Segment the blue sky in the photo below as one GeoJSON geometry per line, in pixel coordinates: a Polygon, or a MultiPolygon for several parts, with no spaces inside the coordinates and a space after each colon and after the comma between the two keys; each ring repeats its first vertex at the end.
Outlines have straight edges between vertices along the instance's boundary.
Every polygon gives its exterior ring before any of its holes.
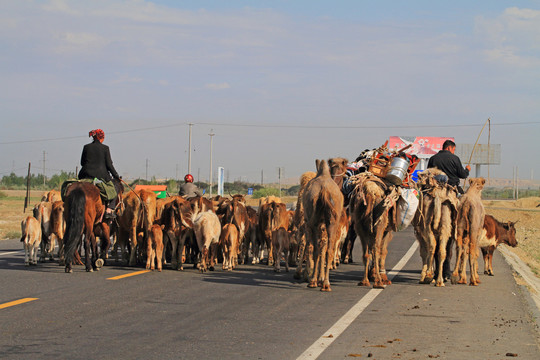
{"type": "MultiPolygon", "coordinates": [[[[192,173],[202,180],[209,178],[210,132],[213,132],[213,167],[224,166],[231,181],[237,179],[256,181],[276,181],[279,167],[288,179],[314,168],[314,159],[341,156],[353,159],[364,149],[378,147],[390,136],[453,136],[458,143],[474,143],[487,118],[491,118],[490,142],[502,146],[501,165],[490,167],[490,176],[511,178],[514,166],[518,166],[523,178],[540,177],[540,163],[533,160],[540,131],[540,1],[291,1],[18,1],[0,2],[0,120],[3,130],[0,135],[0,174],[24,174],[30,161],[34,172],[42,172],[44,151],[47,175],[63,170],[74,171],[79,164],[81,147],[89,141],[86,135],[93,128],[103,128],[118,172],[128,178],[151,176],[173,178],[187,172],[189,122],[192,126],[192,173]]],[[[487,143],[487,130],[479,141],[487,143]]]]}

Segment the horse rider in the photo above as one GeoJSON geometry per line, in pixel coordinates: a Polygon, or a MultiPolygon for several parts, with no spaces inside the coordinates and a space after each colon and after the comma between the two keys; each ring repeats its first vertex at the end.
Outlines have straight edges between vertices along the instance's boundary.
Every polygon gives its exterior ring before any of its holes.
{"type": "MultiPolygon", "coordinates": [[[[89,132],[89,137],[93,138],[92,142],[84,146],[81,158],[81,169],[78,175],[78,179],[90,179],[96,182],[102,182],[105,187],[114,189],[112,178],[120,180],[121,178],[115,169],[112,162],[109,147],[103,144],[105,136],[104,131],[100,129],[96,129],[89,132]]],[[[106,211],[104,217],[105,220],[114,219],[114,211],[117,201],[116,197],[110,196],[106,202],[106,211]]]]}
{"type": "Polygon", "coordinates": [[[194,179],[192,175],[191,174],[187,174],[184,178],[185,183],[180,186],[179,195],[187,199],[192,198],[198,196],[202,196],[203,194],[195,184],[193,183],[194,179]]]}

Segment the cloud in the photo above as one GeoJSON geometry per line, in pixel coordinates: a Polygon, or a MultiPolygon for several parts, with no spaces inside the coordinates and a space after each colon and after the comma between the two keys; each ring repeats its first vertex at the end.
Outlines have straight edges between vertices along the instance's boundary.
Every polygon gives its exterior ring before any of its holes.
{"type": "Polygon", "coordinates": [[[489,61],[518,67],[527,68],[536,67],[540,65],[540,11],[531,9],[522,9],[515,7],[505,9],[499,16],[492,18],[487,18],[483,16],[478,16],[475,20],[475,32],[480,41],[482,41],[485,47],[483,53],[489,61]]]}
{"type": "Polygon", "coordinates": [[[230,87],[231,86],[227,83],[210,83],[212,84],[207,84],[206,83],[205,88],[212,90],[220,90],[229,89],[230,87]]]}

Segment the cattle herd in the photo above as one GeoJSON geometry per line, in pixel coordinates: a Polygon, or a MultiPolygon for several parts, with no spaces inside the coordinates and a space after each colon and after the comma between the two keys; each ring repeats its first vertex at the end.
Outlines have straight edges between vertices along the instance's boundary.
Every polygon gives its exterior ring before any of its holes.
{"type": "Polygon", "coordinates": [[[290,266],[296,267],[294,278],[306,281],[309,287],[330,291],[330,271],[342,263],[352,262],[352,250],[356,237],[361,240],[364,274],[358,285],[383,288],[392,283],[386,275],[385,266],[388,245],[394,233],[412,225],[419,245],[422,264],[420,283],[433,283],[437,286],[444,286],[446,281],[467,284],[466,266],[469,262],[470,285],[479,285],[477,259],[480,249],[483,253],[485,273],[493,276],[492,253],[500,242],[516,247],[514,222],[501,223],[486,213],[480,199],[485,180],[471,177],[466,194],[458,196],[456,189],[438,180],[439,170],[429,169],[421,173],[417,183],[410,181],[396,185],[368,171],[357,174],[347,179],[354,188],[346,197],[341,191],[348,160],[341,158],[316,161],[316,172],[305,172],[300,179],[300,189],[294,210],[289,210],[279,197],[261,198],[257,209],[247,205],[243,195],[187,198],[172,195],[159,200],[153,191],[143,189],[120,194],[115,220],[103,220],[104,205],[92,191],[67,191],[63,202],[59,191],[53,190],[44,195],[41,202],[34,207],[34,214],[21,222],[26,265],[36,265],[39,247],[41,261],[54,260],[53,251],[58,243],[58,261],[71,273],[71,264],[83,264],[81,257],[83,243],[86,271],[93,271],[114,260],[130,266],[145,265],[147,269],[164,269],[183,270],[187,263],[203,272],[215,269],[220,262],[223,270],[233,271],[238,264],[266,263],[280,273],[283,261],[287,272],[290,266]],[[402,206],[406,191],[414,194],[416,207],[402,206]],[[449,260],[455,246],[455,266],[452,273],[449,260]],[[82,207],[77,206],[76,196],[80,196],[82,207]]]}

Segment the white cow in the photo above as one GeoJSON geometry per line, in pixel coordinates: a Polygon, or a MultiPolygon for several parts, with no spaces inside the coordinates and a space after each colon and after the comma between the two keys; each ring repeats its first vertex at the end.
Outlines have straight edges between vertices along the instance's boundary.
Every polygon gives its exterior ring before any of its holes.
{"type": "Polygon", "coordinates": [[[206,211],[192,216],[193,228],[200,253],[200,259],[198,267],[201,272],[205,272],[207,269],[207,261],[210,260],[210,270],[213,270],[215,263],[215,256],[221,232],[221,225],[218,216],[212,211],[206,211]]]}

